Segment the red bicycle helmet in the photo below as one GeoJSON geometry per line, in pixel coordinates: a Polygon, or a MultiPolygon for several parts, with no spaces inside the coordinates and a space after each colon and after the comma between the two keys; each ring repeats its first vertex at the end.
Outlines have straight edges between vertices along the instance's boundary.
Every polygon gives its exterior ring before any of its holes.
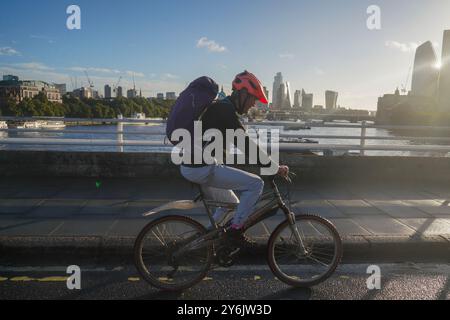
{"type": "Polygon", "coordinates": [[[245,72],[238,74],[232,84],[233,90],[238,90],[247,89],[248,93],[254,96],[262,103],[267,104],[268,100],[266,96],[261,83],[256,76],[251,73],[247,71],[243,71],[245,72]]]}

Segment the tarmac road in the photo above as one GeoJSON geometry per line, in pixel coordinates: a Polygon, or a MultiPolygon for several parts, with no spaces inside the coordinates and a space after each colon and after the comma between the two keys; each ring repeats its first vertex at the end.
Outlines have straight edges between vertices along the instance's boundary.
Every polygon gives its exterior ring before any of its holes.
{"type": "Polygon", "coordinates": [[[381,289],[368,290],[367,279],[371,276],[367,272],[368,264],[351,264],[341,265],[330,279],[315,287],[306,289],[292,289],[275,278],[266,265],[237,265],[228,270],[222,269],[211,271],[207,278],[196,286],[182,293],[167,293],[156,290],[140,279],[134,266],[130,265],[122,266],[115,264],[106,266],[81,264],[81,290],[68,290],[67,285],[67,266],[43,265],[37,261],[30,261],[17,265],[0,266],[0,300],[19,299],[131,299],[170,300],[282,300],[342,300],[403,299],[450,300],[450,264],[411,263],[391,264],[380,264],[381,276],[381,289]]]}

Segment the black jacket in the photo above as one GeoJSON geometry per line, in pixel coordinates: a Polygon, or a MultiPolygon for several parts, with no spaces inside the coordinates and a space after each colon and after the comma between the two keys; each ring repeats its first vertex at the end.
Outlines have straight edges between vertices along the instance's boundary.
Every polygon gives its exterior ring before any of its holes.
{"type": "MultiPolygon", "coordinates": [[[[245,128],[241,121],[234,105],[229,96],[222,100],[213,102],[205,111],[199,120],[202,121],[202,135],[209,129],[218,129],[222,134],[224,144],[222,149],[224,152],[228,152],[227,147],[225,144],[226,140],[226,130],[229,129],[236,130],[240,129],[245,131],[245,128]]],[[[250,138],[246,133],[245,144],[245,150],[239,150],[245,154],[246,164],[249,164],[249,149],[250,138]]],[[[258,155],[257,164],[261,167],[270,167],[270,161],[268,164],[264,164],[260,161],[267,162],[267,159],[260,159],[260,150],[257,146],[258,155]]],[[[193,156],[191,158],[191,166],[197,167],[207,165],[204,163],[194,165],[193,156]]],[[[210,142],[203,142],[203,149],[207,146],[210,142]]],[[[237,164],[237,155],[235,155],[233,164],[237,164]]],[[[224,163],[227,166],[225,154],[223,157],[224,163]]],[[[235,139],[234,144],[237,148],[239,147],[235,139]]],[[[263,153],[268,157],[265,152],[263,153]]]]}

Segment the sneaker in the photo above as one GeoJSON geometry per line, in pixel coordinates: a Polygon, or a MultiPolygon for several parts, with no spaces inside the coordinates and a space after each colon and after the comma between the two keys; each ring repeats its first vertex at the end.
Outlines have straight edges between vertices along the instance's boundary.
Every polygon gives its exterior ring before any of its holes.
{"type": "Polygon", "coordinates": [[[255,242],[248,238],[241,230],[231,228],[226,231],[224,238],[226,242],[230,245],[240,248],[247,248],[251,247],[255,245],[255,242]]]}

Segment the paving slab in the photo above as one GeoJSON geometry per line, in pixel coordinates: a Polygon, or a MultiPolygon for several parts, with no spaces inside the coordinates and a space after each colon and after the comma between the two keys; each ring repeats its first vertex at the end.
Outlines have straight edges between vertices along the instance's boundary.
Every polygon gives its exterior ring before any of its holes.
{"type": "Polygon", "coordinates": [[[434,216],[437,215],[450,215],[450,207],[449,205],[444,203],[444,204],[435,205],[417,206],[417,208],[429,214],[434,216]]]}
{"type": "Polygon", "coordinates": [[[399,221],[410,227],[414,229],[418,235],[428,236],[443,235],[450,235],[450,219],[437,219],[433,218],[425,219],[420,219],[399,219],[399,221]]]}
{"type": "Polygon", "coordinates": [[[151,219],[120,219],[116,220],[107,233],[107,236],[122,237],[128,236],[132,237],[136,237],[143,228],[149,223],[150,223],[151,219]]]}
{"type": "Polygon", "coordinates": [[[348,216],[353,216],[378,215],[382,215],[383,213],[382,211],[363,200],[350,200],[326,200],[331,204],[337,208],[341,212],[348,216]]]}
{"type": "Polygon", "coordinates": [[[0,219],[0,236],[47,236],[61,224],[61,221],[57,220],[47,219],[33,219],[35,220],[24,219],[6,220],[0,219]]]}
{"type": "Polygon", "coordinates": [[[353,220],[356,223],[373,234],[381,236],[385,235],[402,235],[411,236],[415,234],[415,230],[401,223],[397,220],[393,218],[388,218],[381,216],[374,216],[370,217],[354,217],[353,220]]]}
{"type": "Polygon", "coordinates": [[[388,215],[395,218],[431,218],[432,216],[421,210],[417,208],[412,205],[400,200],[367,200],[368,203],[382,211],[388,215]]]}
{"type": "Polygon", "coordinates": [[[303,200],[298,202],[293,205],[293,209],[298,209],[300,213],[316,214],[322,216],[326,218],[342,218],[347,217],[342,212],[325,200],[303,200]]]}
{"type": "Polygon", "coordinates": [[[25,198],[27,199],[0,199],[0,214],[24,214],[29,212],[36,207],[45,200],[43,199],[31,199],[25,198]]]}
{"type": "Polygon", "coordinates": [[[117,215],[123,213],[128,205],[128,201],[125,199],[105,200],[107,199],[89,199],[86,203],[82,208],[77,214],[77,216],[85,215],[90,216],[99,215],[112,216],[117,215]]]}
{"type": "Polygon", "coordinates": [[[93,219],[88,220],[70,220],[58,221],[63,223],[58,226],[58,228],[51,233],[51,236],[106,236],[107,234],[115,224],[116,220],[109,219],[103,220],[93,219]]]}
{"type": "Polygon", "coordinates": [[[344,189],[341,185],[341,187],[324,187],[315,189],[315,190],[323,199],[334,200],[357,200],[358,198],[357,196],[348,190],[344,189]]]}
{"type": "Polygon", "coordinates": [[[85,205],[87,201],[83,199],[74,200],[70,199],[60,200],[44,200],[41,204],[30,211],[27,217],[38,218],[63,218],[79,213],[85,205]]]}
{"type": "Polygon", "coordinates": [[[358,236],[371,235],[371,233],[360,225],[351,219],[347,218],[347,219],[338,218],[340,219],[331,219],[332,222],[335,226],[337,228],[338,232],[344,236],[358,236]]]}
{"type": "Polygon", "coordinates": [[[433,197],[430,194],[424,191],[422,186],[413,187],[411,186],[407,187],[403,186],[390,186],[386,187],[380,187],[383,193],[389,196],[395,200],[429,200],[433,197]]]}

